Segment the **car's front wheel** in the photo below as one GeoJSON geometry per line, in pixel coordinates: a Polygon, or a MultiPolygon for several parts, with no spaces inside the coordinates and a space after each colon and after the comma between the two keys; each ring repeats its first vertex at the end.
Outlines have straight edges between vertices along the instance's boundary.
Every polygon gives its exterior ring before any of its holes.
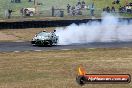
{"type": "Polygon", "coordinates": [[[52,46],[53,44],[53,42],[51,41],[49,41],[49,46],[52,46]]]}

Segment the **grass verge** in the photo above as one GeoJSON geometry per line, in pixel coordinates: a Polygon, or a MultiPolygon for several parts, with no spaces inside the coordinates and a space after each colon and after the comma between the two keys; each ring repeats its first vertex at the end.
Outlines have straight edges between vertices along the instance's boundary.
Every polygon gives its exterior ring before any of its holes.
{"type": "MultiPolygon", "coordinates": [[[[132,48],[121,48],[113,49],[115,48],[111,49],[89,49],[69,50],[48,51],[38,52],[30,52],[32,51],[26,52],[8,52],[10,53],[5,52],[1,52],[0,55],[0,87],[3,88],[82,88],[82,87],[77,84],[75,80],[77,72],[77,68],[79,65],[83,65],[86,69],[89,74],[120,74],[124,73],[132,75],[132,48]]],[[[132,87],[132,83],[128,84],[93,84],[85,85],[83,88],[130,88],[132,87]]]]}

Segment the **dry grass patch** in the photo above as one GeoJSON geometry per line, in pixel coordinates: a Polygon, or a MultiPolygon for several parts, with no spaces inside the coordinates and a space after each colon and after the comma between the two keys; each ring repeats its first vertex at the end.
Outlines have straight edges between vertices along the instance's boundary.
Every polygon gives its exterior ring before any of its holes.
{"type": "MultiPolygon", "coordinates": [[[[77,72],[77,68],[79,65],[83,65],[86,69],[88,73],[99,74],[99,73],[110,74],[119,74],[124,73],[131,74],[132,76],[132,49],[124,48],[120,48],[118,49],[88,49],[72,50],[60,51],[62,50],[54,51],[33,52],[20,52],[14,53],[16,52],[5,53],[7,52],[0,53],[0,87],[3,88],[81,88],[76,82],[75,80],[77,72]]],[[[93,85],[93,84],[86,85],[82,88],[131,88],[132,84],[131,83],[129,84],[100,84],[102,85],[98,84],[93,85]]]]}
{"type": "Polygon", "coordinates": [[[16,37],[16,36],[8,34],[6,34],[2,32],[0,32],[0,41],[10,41],[14,40],[14,41],[19,39],[16,37]]]}

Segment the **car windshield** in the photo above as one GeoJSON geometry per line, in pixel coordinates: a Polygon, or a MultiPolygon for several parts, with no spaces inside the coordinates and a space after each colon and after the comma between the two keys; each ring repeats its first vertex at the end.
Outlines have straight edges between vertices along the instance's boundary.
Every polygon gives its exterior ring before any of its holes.
{"type": "Polygon", "coordinates": [[[46,37],[51,35],[51,33],[43,32],[41,32],[36,35],[38,36],[45,36],[46,37]]]}

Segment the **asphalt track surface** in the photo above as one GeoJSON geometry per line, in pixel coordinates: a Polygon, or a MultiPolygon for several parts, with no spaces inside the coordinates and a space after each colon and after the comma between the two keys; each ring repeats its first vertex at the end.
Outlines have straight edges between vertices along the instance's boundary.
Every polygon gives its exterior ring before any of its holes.
{"type": "Polygon", "coordinates": [[[75,49],[90,48],[123,48],[121,47],[125,48],[128,47],[132,48],[132,41],[130,42],[104,42],[106,43],[98,42],[92,43],[78,44],[62,45],[58,45],[50,47],[44,47],[40,46],[42,47],[36,46],[32,46],[30,42],[0,42],[0,52],[13,52],[28,51],[38,51],[53,50],[68,50],[75,49]]]}

